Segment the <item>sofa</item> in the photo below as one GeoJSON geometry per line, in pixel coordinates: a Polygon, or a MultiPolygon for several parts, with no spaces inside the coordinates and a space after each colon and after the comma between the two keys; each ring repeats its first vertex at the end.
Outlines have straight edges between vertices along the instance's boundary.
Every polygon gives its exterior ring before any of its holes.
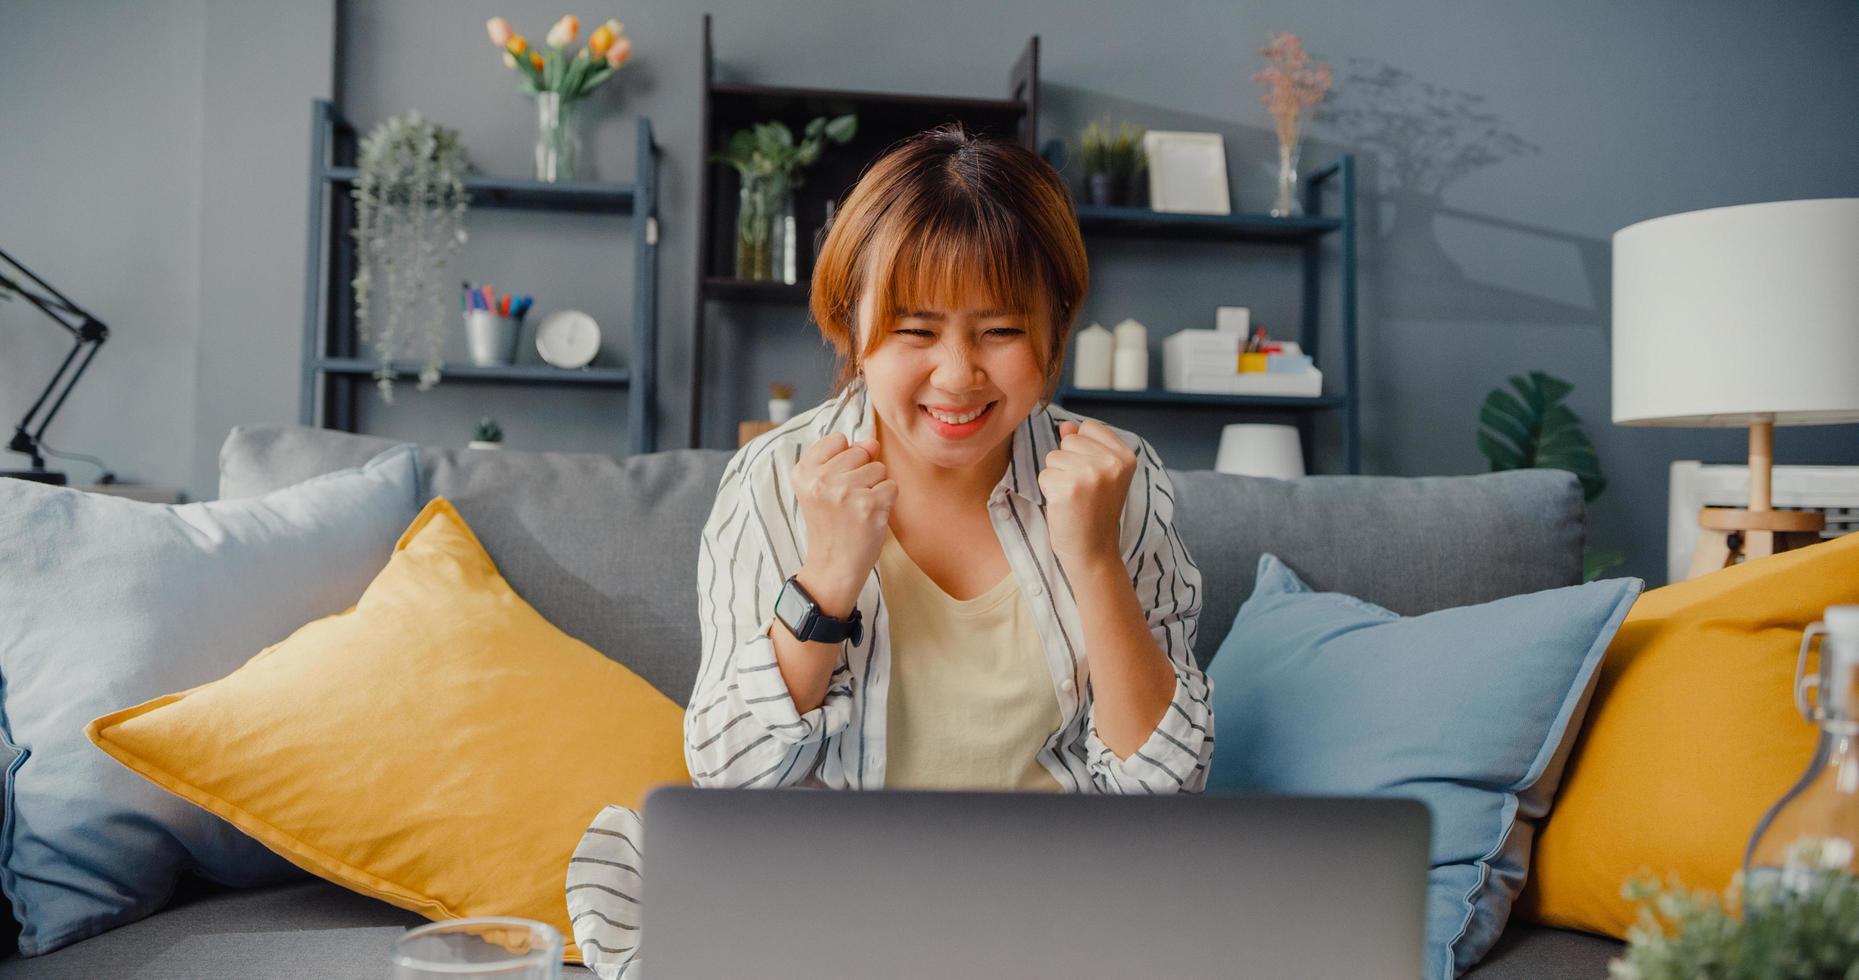
{"type": "MultiPolygon", "coordinates": [[[[1342,591],[1409,615],[1580,582],[1584,500],[1573,476],[1555,471],[1416,478],[1319,476],[1290,481],[1245,478],[1205,471],[1173,471],[1180,534],[1202,572],[1205,596],[1195,653],[1206,664],[1251,588],[1261,552],[1277,553],[1319,590],[1342,591]]],[[[516,590],[554,624],[625,664],[681,704],[688,698],[697,665],[696,549],[728,451],[678,450],[630,457],[422,447],[423,494],[451,499],[516,590]]],[[[189,879],[161,913],[43,956],[22,960],[5,941],[0,978],[184,977],[325,978],[383,976],[392,938],[422,917],[307,876],[269,889],[232,890],[189,879]]],[[[263,425],[234,429],[221,450],[221,497],[251,496],[363,462],[394,443],[385,439],[309,428],[263,425]]],[[[1471,975],[1478,978],[1601,978],[1622,947],[1615,940],[1512,921],[1501,942],[1471,975]]]]}

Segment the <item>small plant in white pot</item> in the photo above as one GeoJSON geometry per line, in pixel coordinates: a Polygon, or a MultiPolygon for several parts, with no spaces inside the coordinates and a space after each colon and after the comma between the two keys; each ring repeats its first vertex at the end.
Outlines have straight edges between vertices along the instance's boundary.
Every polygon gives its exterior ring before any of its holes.
{"type": "Polygon", "coordinates": [[[498,423],[492,418],[484,417],[479,420],[475,427],[473,438],[468,444],[468,448],[477,449],[502,449],[503,432],[498,423]]]}

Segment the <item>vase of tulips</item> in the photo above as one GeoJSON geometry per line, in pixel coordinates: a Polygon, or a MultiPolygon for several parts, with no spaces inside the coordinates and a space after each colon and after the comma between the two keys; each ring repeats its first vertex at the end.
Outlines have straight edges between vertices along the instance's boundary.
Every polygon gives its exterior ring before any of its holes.
{"type": "Polygon", "coordinates": [[[1274,33],[1261,53],[1269,59],[1268,67],[1254,74],[1251,79],[1265,88],[1260,98],[1274,121],[1278,144],[1277,191],[1270,214],[1275,217],[1297,216],[1304,212],[1298,198],[1298,162],[1301,149],[1302,127],[1306,112],[1324,98],[1332,82],[1332,66],[1313,62],[1295,33],[1274,33]]]}
{"type": "Polygon", "coordinates": [[[608,80],[629,60],[633,45],[618,20],[608,20],[591,32],[583,49],[570,52],[580,33],[580,20],[571,14],[561,17],[545,36],[546,50],[537,50],[502,17],[493,17],[486,24],[490,39],[501,51],[505,65],[519,74],[519,89],[536,100],[538,131],[535,153],[535,177],[544,182],[571,181],[577,179],[580,142],[577,103],[608,80]]]}

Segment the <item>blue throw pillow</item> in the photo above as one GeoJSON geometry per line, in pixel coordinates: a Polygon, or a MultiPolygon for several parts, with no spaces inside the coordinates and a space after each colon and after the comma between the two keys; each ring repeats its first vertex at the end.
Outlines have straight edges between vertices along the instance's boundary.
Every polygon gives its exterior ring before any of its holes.
{"type": "Polygon", "coordinates": [[[164,791],[113,761],[86,739],[84,725],[101,715],[220,678],[304,624],[351,607],[387,561],[398,537],[416,516],[420,500],[417,450],[407,444],[385,451],[363,467],[326,475],[260,497],[172,506],[151,504],[0,478],[0,726],[13,756],[5,775],[5,819],[0,828],[0,882],[21,925],[18,949],[26,956],[41,954],[145,916],[164,906],[184,870],[227,885],[254,885],[302,873],[216,816],[164,791]]]}
{"type": "Polygon", "coordinates": [[[1611,579],[1407,617],[1345,594],[1314,592],[1273,554],[1259,561],[1257,583],[1208,669],[1221,738],[1208,775],[1207,792],[1406,796],[1426,802],[1433,815],[1427,915],[1426,978],[1448,980],[1474,966],[1493,946],[1525,881],[1536,824],[1549,808],[1606,647],[1644,586],[1638,578],[1611,579]]]}

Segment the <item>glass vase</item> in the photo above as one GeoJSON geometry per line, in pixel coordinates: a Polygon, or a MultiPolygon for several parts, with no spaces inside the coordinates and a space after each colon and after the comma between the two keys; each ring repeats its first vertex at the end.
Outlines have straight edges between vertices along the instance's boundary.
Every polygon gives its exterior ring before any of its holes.
{"type": "Polygon", "coordinates": [[[541,92],[536,97],[538,116],[538,132],[535,152],[536,180],[550,183],[576,180],[580,143],[576,101],[562,99],[558,92],[541,92]]]}
{"type": "Polygon", "coordinates": [[[1800,780],[1764,815],[1749,843],[1744,866],[1745,907],[1759,890],[1767,890],[1771,897],[1809,894],[1841,875],[1859,875],[1859,605],[1827,608],[1824,623],[1812,624],[1804,634],[1797,662],[1796,707],[1821,730],[1814,756],[1800,780]],[[1805,675],[1808,653],[1816,636],[1823,636],[1818,677],[1805,675]],[[1810,705],[1809,691],[1817,695],[1810,705]]]}
{"type": "Polygon", "coordinates": [[[1294,217],[1303,215],[1303,209],[1299,199],[1297,166],[1301,149],[1301,140],[1279,143],[1279,156],[1276,183],[1276,196],[1269,214],[1274,217],[1294,217]]]}
{"type": "Polygon", "coordinates": [[[797,223],[791,183],[781,174],[746,178],[740,191],[735,253],[736,275],[740,279],[794,283],[798,281],[797,223]]]}

